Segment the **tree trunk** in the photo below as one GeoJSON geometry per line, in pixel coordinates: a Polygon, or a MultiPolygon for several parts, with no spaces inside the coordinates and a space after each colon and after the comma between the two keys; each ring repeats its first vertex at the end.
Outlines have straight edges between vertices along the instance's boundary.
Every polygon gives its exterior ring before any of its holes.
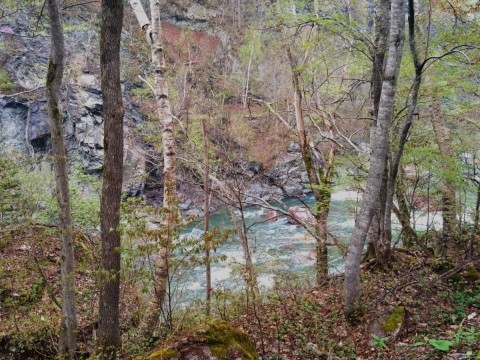
{"type": "MultiPolygon", "coordinates": [[[[326,220],[328,216],[331,192],[331,184],[320,184],[320,171],[318,175],[315,168],[312,150],[309,143],[305,126],[302,104],[302,93],[300,85],[300,72],[292,54],[290,49],[286,49],[292,73],[293,86],[294,90],[294,101],[296,125],[303,160],[314,197],[316,201],[316,209],[315,213],[316,223],[316,252],[317,256],[316,263],[316,280],[317,284],[321,284],[324,280],[328,278],[328,267],[327,230],[327,225],[326,220]]],[[[308,57],[306,53],[304,59],[308,57]]],[[[327,169],[327,173],[331,171],[327,169]]],[[[325,178],[329,178],[328,174],[325,178]]]]}
{"type": "Polygon", "coordinates": [[[163,126],[162,135],[164,170],[164,198],[163,205],[166,215],[164,225],[167,229],[167,238],[159,252],[155,262],[154,286],[148,307],[147,320],[143,323],[144,335],[149,336],[155,329],[158,323],[166,297],[169,278],[169,263],[172,249],[172,242],[178,218],[178,212],[176,208],[176,151],[174,135],[173,117],[171,111],[167,88],[165,57],[161,37],[160,0],[150,0],[151,24],[139,0],[129,0],[140,26],[145,33],[147,41],[151,47],[152,64],[154,69],[155,88],[155,96],[158,117],[163,126]]]}
{"type": "MultiPolygon", "coordinates": [[[[375,17],[374,52],[372,61],[371,95],[373,102],[372,117],[373,119],[370,130],[370,144],[373,144],[373,138],[377,124],[377,120],[383,80],[384,76],[385,63],[385,57],[388,50],[388,46],[390,19],[390,10],[391,0],[379,0],[377,6],[375,17]]],[[[368,240],[367,257],[372,258],[376,256],[376,249],[380,239],[381,229],[381,225],[383,222],[383,213],[380,209],[376,209],[368,235],[368,240]]],[[[382,188],[383,192],[387,191],[382,188]]]]}
{"type": "Polygon", "coordinates": [[[119,317],[120,263],[120,234],[119,227],[123,169],[123,120],[124,112],[120,79],[120,45],[123,15],[123,0],[102,0],[102,16],[100,46],[100,63],[102,96],[104,111],[104,146],[105,152],[103,174],[103,182],[101,200],[101,263],[102,275],[99,300],[99,314],[98,347],[102,359],[116,359],[116,351],[120,346],[119,317]]]}
{"type": "Polygon", "coordinates": [[[61,265],[62,311],[61,328],[59,342],[59,353],[64,358],[73,359],[75,356],[77,328],[75,291],[75,270],[73,228],[68,181],[68,170],[67,157],[64,140],[63,121],[59,98],[63,75],[64,63],[64,38],[59,0],[48,0],[48,9],[52,39],[52,43],[46,83],[48,111],[50,122],[53,160],[56,182],[56,195],[59,218],[59,225],[61,241],[61,265]]]}
{"type": "Polygon", "coordinates": [[[456,187],[452,178],[455,170],[452,164],[454,157],[451,140],[441,108],[439,99],[436,96],[433,101],[432,110],[432,124],[441,157],[441,164],[445,177],[442,188],[443,204],[442,210],[443,220],[443,231],[442,238],[439,245],[439,252],[441,256],[445,256],[449,244],[455,239],[458,223],[457,219],[456,192],[456,187]]]}
{"type": "MultiPolygon", "coordinates": [[[[408,0],[409,15],[408,16],[409,42],[410,51],[412,55],[413,63],[415,71],[413,86],[410,96],[411,100],[408,107],[407,118],[400,134],[398,147],[396,153],[392,157],[390,165],[390,169],[386,192],[385,212],[384,219],[384,230],[380,239],[380,250],[376,257],[381,264],[386,264],[390,258],[392,234],[391,219],[395,189],[395,184],[397,177],[401,159],[408,135],[412,125],[416,109],[420,87],[422,80],[422,72],[423,66],[420,62],[415,36],[415,15],[414,0],[408,0]]],[[[410,229],[405,228],[407,238],[419,239],[411,233],[410,229]]]]}
{"type": "Polygon", "coordinates": [[[403,173],[399,178],[396,183],[396,189],[395,193],[398,205],[398,208],[392,205],[392,210],[395,214],[399,220],[402,228],[403,238],[403,246],[407,248],[419,243],[418,235],[412,227],[410,221],[410,211],[405,195],[403,179],[403,173]]]}
{"type": "Polygon", "coordinates": [[[476,183],[477,189],[477,194],[475,210],[474,215],[474,224],[470,238],[466,248],[466,258],[473,258],[473,257],[475,253],[475,242],[477,235],[479,226],[480,212],[480,183],[476,183]]]}
{"type": "Polygon", "coordinates": [[[228,209],[230,213],[232,221],[233,222],[241,243],[243,250],[245,259],[245,263],[244,278],[247,285],[248,291],[251,295],[255,297],[259,293],[257,280],[254,265],[252,258],[250,247],[248,241],[246,225],[243,210],[243,204],[239,201],[240,206],[241,224],[240,224],[236,214],[232,205],[228,205],[228,209]]]}
{"type": "Polygon", "coordinates": [[[204,228],[205,254],[206,276],[206,316],[209,317],[211,310],[211,294],[212,290],[211,275],[211,267],[210,248],[211,236],[209,235],[210,203],[210,191],[209,168],[209,159],[208,140],[206,126],[206,121],[202,119],[202,131],[204,146],[204,214],[204,228]]]}
{"type": "Polygon", "coordinates": [[[393,114],[393,108],[395,97],[397,80],[402,57],[405,21],[403,0],[392,0],[389,48],[380,101],[376,131],[373,140],[369,173],[362,205],[356,218],[356,222],[348,248],[345,269],[345,283],[344,281],[346,314],[349,319],[354,320],[359,305],[360,295],[360,262],[366,238],[373,215],[379,200],[382,178],[385,167],[386,156],[388,149],[388,137],[393,114]]]}

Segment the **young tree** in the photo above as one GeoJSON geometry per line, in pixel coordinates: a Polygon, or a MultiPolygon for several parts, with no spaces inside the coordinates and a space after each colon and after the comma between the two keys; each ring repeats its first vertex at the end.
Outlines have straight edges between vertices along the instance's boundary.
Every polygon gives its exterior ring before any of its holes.
{"type": "Polygon", "coordinates": [[[178,219],[178,212],[176,208],[176,153],[173,122],[173,117],[171,113],[166,77],[166,66],[161,36],[160,5],[160,0],[150,0],[151,23],[139,0],[130,0],[130,4],[151,48],[151,59],[154,73],[155,87],[150,86],[155,95],[158,117],[163,126],[162,135],[164,170],[164,199],[163,206],[166,212],[166,217],[164,225],[167,229],[167,242],[162,245],[155,264],[154,286],[150,300],[148,312],[144,327],[146,336],[153,331],[158,322],[165,299],[168,283],[169,271],[168,266],[172,245],[172,234],[178,219]]]}
{"type": "Polygon", "coordinates": [[[441,159],[441,166],[445,176],[444,182],[442,188],[443,205],[442,209],[443,223],[443,232],[439,247],[439,253],[445,257],[448,244],[454,238],[457,231],[458,224],[457,217],[456,194],[456,187],[452,179],[453,172],[455,171],[452,163],[454,159],[454,155],[452,147],[452,141],[446,124],[438,97],[434,97],[432,109],[432,124],[441,159]]]}
{"type": "Polygon", "coordinates": [[[368,178],[362,205],[357,216],[355,225],[349,245],[345,266],[345,279],[344,283],[346,314],[349,319],[354,318],[360,296],[360,263],[367,234],[379,199],[388,148],[388,140],[396,91],[396,87],[403,51],[405,18],[404,9],[404,0],[392,0],[391,11],[389,51],[383,80],[377,121],[377,125],[371,146],[372,150],[368,178]]]}
{"type": "Polygon", "coordinates": [[[206,276],[206,314],[209,318],[211,311],[211,299],[212,287],[211,276],[210,237],[209,233],[210,207],[210,193],[209,164],[209,149],[208,145],[209,141],[206,126],[206,120],[202,118],[202,135],[204,147],[204,214],[204,238],[205,254],[206,276]]]}
{"type": "Polygon", "coordinates": [[[63,119],[60,107],[60,90],[62,83],[64,64],[64,39],[60,4],[58,0],[48,0],[48,10],[52,43],[46,83],[47,103],[50,122],[54,170],[56,182],[56,196],[60,223],[61,253],[62,314],[61,327],[59,343],[59,352],[62,357],[71,359],[75,358],[77,325],[76,315],[74,250],[73,229],[68,182],[68,170],[67,157],[64,140],[63,119]]]}
{"type": "Polygon", "coordinates": [[[123,16],[123,0],[102,0],[102,16],[100,40],[100,63],[102,96],[104,111],[104,142],[105,156],[103,172],[103,183],[101,199],[101,262],[102,276],[100,289],[99,306],[98,348],[102,359],[115,359],[117,350],[120,346],[119,317],[120,261],[120,233],[119,229],[123,168],[123,120],[124,112],[120,79],[120,45],[123,16]]]}
{"type": "MultiPolygon", "coordinates": [[[[302,106],[302,92],[300,82],[300,76],[301,74],[299,69],[303,67],[308,56],[307,51],[304,56],[304,63],[297,65],[289,48],[287,52],[292,73],[294,93],[294,102],[296,125],[302,157],[308,177],[316,202],[316,208],[314,213],[315,219],[316,257],[316,280],[317,284],[321,284],[328,276],[327,221],[330,207],[333,179],[333,165],[335,149],[335,143],[331,140],[325,168],[315,167],[313,152],[305,127],[304,116],[302,106]]],[[[332,133],[332,126],[326,117],[324,117],[325,123],[330,134],[332,133]]]]}

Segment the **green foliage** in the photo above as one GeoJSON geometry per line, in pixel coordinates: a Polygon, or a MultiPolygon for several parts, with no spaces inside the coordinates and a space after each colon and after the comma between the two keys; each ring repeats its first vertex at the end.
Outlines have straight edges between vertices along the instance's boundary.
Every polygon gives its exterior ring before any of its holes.
{"type": "Polygon", "coordinates": [[[460,319],[464,319],[467,315],[467,308],[473,308],[480,309],[480,285],[476,285],[473,289],[467,289],[452,293],[452,299],[455,306],[455,315],[460,319]]]}
{"type": "Polygon", "coordinates": [[[433,348],[440,351],[447,352],[451,349],[450,348],[455,344],[452,341],[446,340],[429,339],[428,342],[429,345],[433,348]]]}
{"type": "Polygon", "coordinates": [[[8,91],[12,89],[13,89],[14,85],[10,79],[5,69],[0,69],[0,91],[8,91]]]}
{"type": "Polygon", "coordinates": [[[387,349],[388,347],[387,342],[387,338],[381,337],[377,335],[373,334],[372,335],[373,341],[373,345],[383,350],[387,349]]]}
{"type": "Polygon", "coordinates": [[[242,61],[247,65],[251,60],[254,64],[259,60],[262,53],[262,43],[261,39],[260,34],[257,30],[249,29],[244,36],[244,44],[240,46],[239,51],[239,56],[242,61]]]}
{"type": "MultiPolygon", "coordinates": [[[[11,153],[0,160],[0,190],[2,194],[0,201],[0,224],[17,224],[25,222],[48,224],[57,223],[57,204],[53,191],[55,187],[54,176],[50,167],[46,164],[11,153]]],[[[85,230],[91,230],[97,227],[99,219],[99,203],[100,183],[99,179],[91,175],[85,174],[77,166],[72,174],[69,182],[71,198],[72,213],[74,224],[85,230]]]]}

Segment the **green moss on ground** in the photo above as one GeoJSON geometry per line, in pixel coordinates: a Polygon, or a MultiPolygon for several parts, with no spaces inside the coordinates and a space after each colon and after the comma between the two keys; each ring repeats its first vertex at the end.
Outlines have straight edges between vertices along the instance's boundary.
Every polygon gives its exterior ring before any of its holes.
{"type": "Polygon", "coordinates": [[[387,334],[389,334],[393,332],[400,327],[404,319],[405,313],[405,308],[402,306],[398,306],[393,309],[393,311],[387,317],[382,325],[382,330],[387,334]]]}
{"type": "Polygon", "coordinates": [[[247,334],[226,322],[218,320],[213,320],[207,323],[197,326],[194,328],[176,344],[167,348],[161,349],[155,351],[146,358],[150,360],[165,360],[176,359],[179,353],[186,354],[198,351],[203,348],[214,357],[220,360],[236,359],[251,360],[256,360],[259,358],[256,350],[255,345],[247,334]]]}
{"type": "Polygon", "coordinates": [[[177,355],[177,351],[173,349],[161,349],[163,350],[156,351],[149,356],[148,357],[147,359],[150,360],[167,360],[171,359],[175,356],[177,355]]]}

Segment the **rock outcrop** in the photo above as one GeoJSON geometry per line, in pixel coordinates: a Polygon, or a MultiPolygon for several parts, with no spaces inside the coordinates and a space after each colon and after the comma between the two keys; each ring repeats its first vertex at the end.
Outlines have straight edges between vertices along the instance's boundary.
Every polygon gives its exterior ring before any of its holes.
{"type": "Polygon", "coordinates": [[[246,360],[255,360],[259,359],[254,343],[247,334],[224,321],[214,320],[196,327],[186,334],[180,337],[180,339],[169,346],[156,350],[146,357],[149,360],[191,360],[195,359],[212,360],[235,360],[239,359],[246,360]]]}

